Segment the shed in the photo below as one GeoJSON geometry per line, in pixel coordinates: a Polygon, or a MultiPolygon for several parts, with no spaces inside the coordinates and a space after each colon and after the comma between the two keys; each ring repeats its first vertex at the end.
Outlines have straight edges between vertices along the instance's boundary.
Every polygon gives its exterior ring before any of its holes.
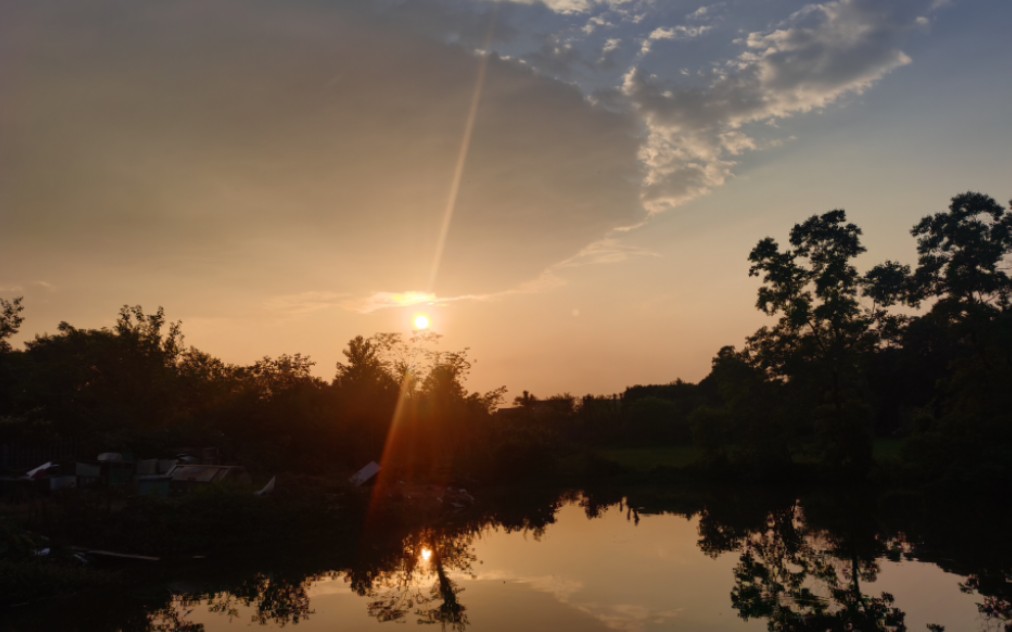
{"type": "Polygon", "coordinates": [[[377,462],[371,461],[357,472],[349,478],[349,482],[357,486],[361,486],[373,480],[377,475],[381,468],[377,462]]]}
{"type": "Polygon", "coordinates": [[[224,483],[231,484],[249,484],[251,481],[248,473],[244,467],[238,466],[195,464],[177,464],[167,475],[171,480],[171,484],[175,487],[220,484],[224,483]]]}

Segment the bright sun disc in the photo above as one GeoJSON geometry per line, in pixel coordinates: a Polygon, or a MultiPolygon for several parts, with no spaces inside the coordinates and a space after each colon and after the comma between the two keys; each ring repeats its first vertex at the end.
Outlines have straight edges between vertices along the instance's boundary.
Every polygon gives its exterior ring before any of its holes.
{"type": "Polygon", "coordinates": [[[430,320],[427,315],[423,314],[417,314],[414,320],[414,325],[416,329],[421,330],[425,330],[429,328],[430,324],[430,320]]]}

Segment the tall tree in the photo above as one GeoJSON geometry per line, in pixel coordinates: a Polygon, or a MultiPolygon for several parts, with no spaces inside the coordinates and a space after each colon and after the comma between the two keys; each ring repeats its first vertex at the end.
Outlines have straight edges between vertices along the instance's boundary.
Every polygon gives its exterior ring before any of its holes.
{"type": "Polygon", "coordinates": [[[337,362],[337,374],[335,378],[335,385],[342,388],[371,389],[378,387],[383,390],[396,388],[396,382],[391,373],[390,369],[381,357],[381,350],[377,342],[359,335],[349,341],[346,349],[342,351],[347,362],[337,362]]]}
{"type": "Polygon", "coordinates": [[[987,195],[968,191],[952,198],[947,210],[923,217],[910,231],[917,241],[918,262],[915,269],[888,261],[872,269],[866,277],[864,293],[884,308],[899,303],[918,308],[925,302],[930,308],[920,316],[905,319],[895,331],[902,346],[896,350],[896,379],[881,381],[886,384],[908,383],[907,392],[901,394],[909,410],[917,412],[916,427],[923,432],[914,438],[910,451],[932,476],[947,475],[954,480],[1007,481],[1012,472],[1007,466],[1012,450],[1012,391],[1008,389],[1012,374],[1012,212],[987,195]]]}
{"type": "Polygon", "coordinates": [[[968,192],[952,198],[948,211],[924,217],[911,231],[917,239],[918,265],[914,273],[911,300],[915,302],[928,298],[937,300],[935,308],[947,311],[956,317],[966,317],[978,313],[990,313],[1009,310],[1012,284],[1008,271],[1009,258],[1012,254],[1012,214],[990,197],[981,193],[968,192]]]}
{"type": "Polygon", "coordinates": [[[18,297],[11,300],[0,298],[0,352],[10,351],[11,347],[7,339],[17,334],[24,319],[22,315],[23,309],[22,301],[24,297],[18,297]]]}
{"type": "Polygon", "coordinates": [[[860,242],[861,229],[847,221],[844,210],[834,210],[810,218],[792,228],[789,235],[790,248],[782,250],[773,238],[762,239],[750,253],[750,276],[761,277],[763,284],[758,291],[757,306],[764,314],[778,317],[774,325],[762,328],[748,340],[748,354],[771,378],[794,384],[805,395],[821,394],[813,404],[824,404],[830,408],[817,415],[826,459],[837,464],[864,465],[870,460],[870,445],[862,428],[867,421],[861,407],[862,375],[859,364],[863,353],[874,346],[874,338],[870,333],[871,320],[862,310],[858,301],[861,278],[851,261],[866,250],[860,242]]]}
{"type": "Polygon", "coordinates": [[[58,334],[38,336],[25,344],[23,388],[19,396],[21,408],[53,423],[62,436],[96,444],[101,448],[167,440],[167,433],[176,417],[176,365],[180,352],[182,336],[177,322],[167,326],[162,308],[153,314],[145,314],[142,308],[124,306],[113,329],[78,329],[65,322],[59,323],[58,334]]]}

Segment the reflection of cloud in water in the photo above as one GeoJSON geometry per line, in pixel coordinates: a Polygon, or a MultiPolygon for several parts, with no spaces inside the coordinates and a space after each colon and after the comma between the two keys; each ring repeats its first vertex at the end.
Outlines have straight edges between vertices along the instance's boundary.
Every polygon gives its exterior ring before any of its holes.
{"type": "Polygon", "coordinates": [[[581,601],[577,595],[587,587],[583,581],[556,575],[518,576],[501,571],[482,572],[474,579],[478,581],[497,582],[509,582],[528,586],[536,591],[549,594],[563,604],[589,615],[611,629],[632,632],[644,630],[649,625],[658,625],[678,618],[684,609],[653,610],[643,604],[625,603],[604,603],[592,601],[581,601]]]}
{"type": "Polygon", "coordinates": [[[551,594],[561,602],[570,603],[572,596],[584,588],[585,584],[580,581],[554,575],[532,576],[525,577],[514,575],[500,571],[490,571],[492,572],[481,573],[475,578],[479,581],[507,581],[527,585],[540,592],[551,594]]]}
{"type": "Polygon", "coordinates": [[[337,577],[329,577],[315,581],[308,585],[306,589],[307,595],[311,598],[332,595],[355,595],[350,587],[347,579],[343,576],[337,577]]]}
{"type": "Polygon", "coordinates": [[[658,625],[675,619],[680,616],[682,609],[672,609],[661,611],[653,611],[648,607],[638,604],[619,603],[615,604],[588,603],[575,606],[598,619],[607,626],[612,629],[630,632],[637,632],[646,628],[648,624],[658,625]]]}

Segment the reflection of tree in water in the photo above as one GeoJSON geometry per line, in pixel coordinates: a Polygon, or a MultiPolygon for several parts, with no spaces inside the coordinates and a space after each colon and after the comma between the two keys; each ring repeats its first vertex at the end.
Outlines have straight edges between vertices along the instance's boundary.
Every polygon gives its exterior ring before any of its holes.
{"type": "Polygon", "coordinates": [[[227,615],[230,620],[238,618],[240,606],[252,609],[251,622],[261,625],[274,624],[283,626],[289,623],[296,624],[308,618],[312,612],[306,587],[317,578],[301,575],[290,577],[279,574],[255,573],[230,582],[227,589],[212,591],[195,591],[179,595],[174,601],[149,616],[148,630],[152,632],[204,632],[203,624],[187,622],[186,617],[193,608],[204,605],[209,612],[227,615]]]}
{"type": "MultiPolygon", "coordinates": [[[[1009,571],[1010,550],[1007,520],[942,507],[926,512],[904,506],[884,516],[877,496],[837,492],[809,493],[800,503],[792,493],[756,494],[746,490],[721,490],[709,493],[638,489],[627,495],[614,490],[521,498],[507,497],[485,513],[441,520],[441,527],[417,530],[410,520],[364,531],[362,539],[352,542],[334,559],[321,559],[316,550],[302,565],[286,565],[287,572],[249,572],[194,589],[166,591],[165,597],[118,615],[117,624],[89,626],[102,629],[203,632],[203,625],[188,622],[189,610],[209,603],[211,610],[237,618],[241,605],[253,610],[252,623],[280,625],[303,622],[311,613],[305,587],[320,577],[345,577],[353,591],[367,598],[367,612],[378,620],[440,624],[443,629],[463,630],[470,625],[456,577],[472,574],[475,538],[489,529],[524,533],[537,539],[565,502],[576,503],[590,519],[618,508],[633,525],[642,516],[662,514],[698,517],[699,548],[712,557],[733,552],[739,559],[733,575],[732,605],[743,619],[766,618],[769,631],[851,630],[890,632],[905,631],[904,615],[888,594],[868,595],[862,582],[876,581],[880,559],[913,559],[933,563],[965,578],[959,587],[980,596],[981,630],[1012,632],[1012,594],[1009,571]]],[[[31,629],[59,629],[51,625],[31,629]]]]}
{"type": "Polygon", "coordinates": [[[476,558],[471,544],[474,536],[423,530],[404,539],[399,564],[392,569],[374,576],[368,585],[358,585],[355,590],[371,598],[368,608],[370,614],[382,622],[403,620],[409,614],[417,615],[419,623],[440,623],[443,629],[464,630],[469,622],[463,604],[457,599],[461,589],[448,575],[453,571],[470,574],[476,558]]]}
{"type": "Polygon", "coordinates": [[[739,562],[734,571],[735,585],[731,593],[732,603],[742,618],[767,618],[770,631],[849,630],[901,632],[905,630],[905,613],[893,605],[893,597],[886,592],[875,598],[862,592],[861,581],[875,581],[879,570],[874,555],[868,555],[855,540],[839,539],[829,533],[812,530],[806,524],[800,506],[796,504],[788,508],[769,512],[765,527],[751,533],[744,539],[739,562]]]}
{"type": "Polygon", "coordinates": [[[205,628],[203,624],[186,621],[185,618],[189,613],[189,611],[181,612],[176,608],[172,606],[168,606],[149,614],[146,628],[147,632],[204,632],[205,628]]]}
{"type": "Polygon", "coordinates": [[[960,583],[960,590],[966,593],[976,593],[982,596],[983,601],[977,604],[978,611],[984,616],[987,622],[1000,626],[1007,632],[1012,632],[1012,576],[1003,572],[970,574],[965,581],[960,583]]]}
{"type": "Polygon", "coordinates": [[[227,614],[231,618],[238,617],[238,605],[253,608],[251,620],[262,625],[273,623],[283,625],[289,623],[296,624],[305,619],[312,613],[306,588],[313,578],[288,578],[284,576],[259,573],[248,577],[230,587],[229,591],[214,594],[206,601],[210,612],[227,614]]]}

